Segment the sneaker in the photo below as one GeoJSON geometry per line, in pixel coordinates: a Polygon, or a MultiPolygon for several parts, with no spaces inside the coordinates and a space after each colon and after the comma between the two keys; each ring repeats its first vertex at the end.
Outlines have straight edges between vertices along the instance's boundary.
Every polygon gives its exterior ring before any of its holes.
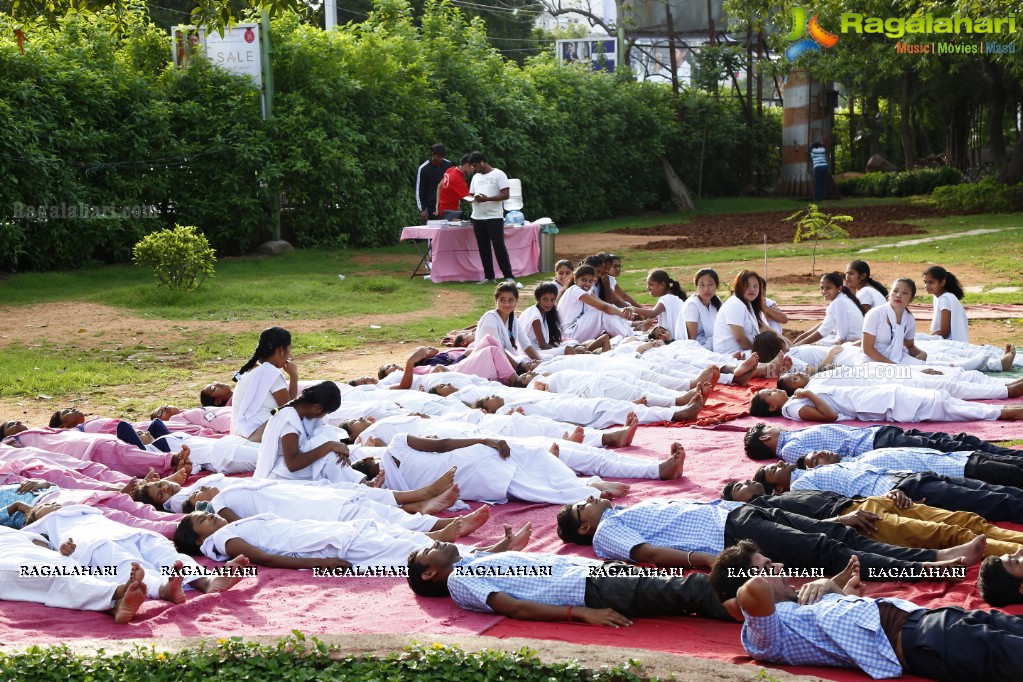
{"type": "Polygon", "coordinates": [[[477,284],[487,284],[495,282],[495,280],[491,279],[483,279],[479,281],[478,280],[477,284]]]}

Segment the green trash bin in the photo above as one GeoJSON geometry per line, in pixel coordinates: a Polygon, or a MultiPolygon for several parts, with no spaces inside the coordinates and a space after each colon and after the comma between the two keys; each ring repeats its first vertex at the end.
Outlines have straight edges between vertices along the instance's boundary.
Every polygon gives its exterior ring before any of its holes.
{"type": "Polygon", "coordinates": [[[549,223],[540,228],[539,241],[540,250],[538,268],[540,272],[546,273],[554,271],[555,255],[555,236],[559,231],[557,227],[554,223],[549,223]]]}

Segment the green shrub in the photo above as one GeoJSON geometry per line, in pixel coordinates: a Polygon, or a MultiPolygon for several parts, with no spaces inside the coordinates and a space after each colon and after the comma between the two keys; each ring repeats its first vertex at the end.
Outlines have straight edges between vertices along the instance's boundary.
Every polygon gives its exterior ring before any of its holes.
{"type": "Polygon", "coordinates": [[[932,195],[933,202],[939,209],[972,213],[1023,212],[1023,185],[1008,186],[997,182],[994,177],[988,176],[978,182],[937,188],[932,195]]]}
{"type": "Polygon", "coordinates": [[[908,172],[884,173],[871,173],[858,177],[839,180],[837,184],[840,191],[845,195],[873,197],[900,197],[931,194],[937,187],[956,185],[962,182],[963,175],[958,169],[943,166],[931,168],[924,168],[908,172]]]}
{"type": "Polygon", "coordinates": [[[149,234],[136,244],[133,251],[136,265],[153,267],[155,276],[161,286],[166,286],[173,290],[192,290],[200,288],[207,277],[213,275],[216,259],[215,252],[205,235],[198,233],[194,226],[184,226],[176,225],[174,229],[166,229],[149,234]]]}
{"type": "Polygon", "coordinates": [[[213,679],[266,681],[275,680],[344,680],[348,682],[367,682],[381,680],[415,680],[425,682],[445,682],[450,680],[546,682],[551,679],[572,682],[638,682],[642,679],[632,671],[640,662],[631,659],[616,666],[590,670],[574,662],[562,663],[543,663],[534,650],[523,648],[516,652],[493,651],[465,652],[457,647],[438,644],[409,646],[402,652],[381,657],[352,655],[314,638],[308,639],[296,632],[272,645],[247,643],[236,637],[219,639],[215,645],[164,653],[138,646],[133,652],[114,655],[80,656],[66,646],[32,647],[21,653],[0,653],[0,679],[10,682],[81,682],[105,680],[145,680],[152,682],[213,679]]]}

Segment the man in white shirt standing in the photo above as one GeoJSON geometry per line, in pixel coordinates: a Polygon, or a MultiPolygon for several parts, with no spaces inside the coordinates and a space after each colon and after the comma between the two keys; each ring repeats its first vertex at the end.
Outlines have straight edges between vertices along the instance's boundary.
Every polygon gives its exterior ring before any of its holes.
{"type": "Polygon", "coordinates": [[[475,151],[469,155],[468,163],[474,174],[470,184],[470,193],[473,197],[472,208],[472,220],[474,232],[481,258],[484,278],[480,283],[488,283],[493,281],[495,277],[493,263],[495,257],[506,281],[514,283],[514,277],[504,237],[504,215],[502,202],[509,197],[510,186],[507,175],[499,169],[492,167],[488,162],[487,156],[483,152],[475,151]]]}

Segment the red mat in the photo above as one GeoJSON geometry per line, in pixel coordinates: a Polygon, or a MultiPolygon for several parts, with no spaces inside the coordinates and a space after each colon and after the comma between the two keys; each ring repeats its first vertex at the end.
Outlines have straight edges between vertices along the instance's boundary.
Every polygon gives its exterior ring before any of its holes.
{"type": "MultiPolygon", "coordinates": [[[[484,634],[496,637],[524,637],[611,646],[627,646],[736,662],[750,662],[739,643],[739,626],[692,618],[641,619],[634,627],[618,630],[581,625],[524,622],[459,610],[449,601],[413,597],[401,578],[315,579],[307,572],[261,569],[257,578],[245,580],[232,591],[215,596],[188,592],[188,602],[180,607],[149,600],[132,623],[117,627],[107,615],[47,608],[36,604],[0,602],[0,643],[45,643],[80,638],[142,638],[284,634],[296,629],[308,634],[347,633],[413,633],[428,641],[430,633],[455,634],[484,634]]],[[[686,476],[677,482],[634,481],[630,495],[622,500],[626,504],[657,496],[717,497],[725,481],[750,475],[758,466],[742,454],[742,433],[757,420],[747,417],[710,427],[642,427],[634,444],[623,453],[661,458],[675,439],[687,447],[686,476]]],[[[553,527],[557,507],[536,504],[512,503],[494,508],[491,522],[468,540],[481,542],[497,539],[503,522],[518,527],[530,520],[534,528],[530,550],[593,556],[589,548],[561,544],[553,527]]],[[[955,604],[970,608],[985,607],[975,593],[976,572],[974,568],[960,585],[887,583],[868,585],[867,594],[904,596],[924,606],[955,604]]],[[[968,431],[989,439],[1023,438],[1023,422],[968,423],[911,425],[933,430],[968,431]]],[[[739,415],[746,399],[740,386],[714,392],[710,405],[722,415],[739,415]]],[[[796,673],[813,674],[836,680],[864,680],[868,677],[855,671],[827,668],[784,668],[796,673]]],[[[795,423],[777,419],[788,428],[795,428],[795,423]]]]}

